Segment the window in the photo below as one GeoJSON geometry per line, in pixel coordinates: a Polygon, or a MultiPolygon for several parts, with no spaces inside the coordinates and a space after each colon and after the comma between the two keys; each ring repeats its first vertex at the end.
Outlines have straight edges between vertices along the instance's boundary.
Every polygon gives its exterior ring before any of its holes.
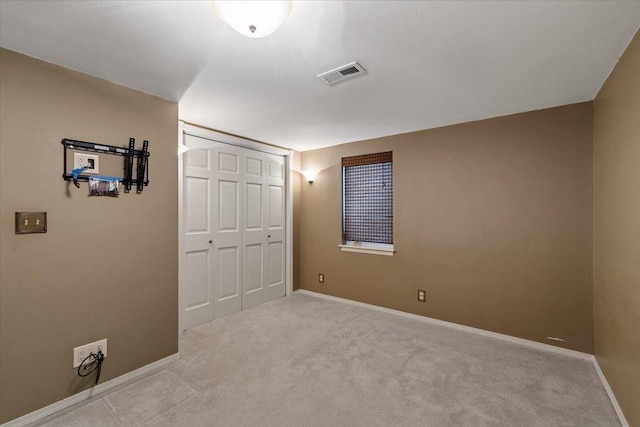
{"type": "Polygon", "coordinates": [[[345,251],[362,252],[383,255],[393,255],[393,168],[392,151],[342,158],[343,194],[343,244],[339,246],[345,251]]]}

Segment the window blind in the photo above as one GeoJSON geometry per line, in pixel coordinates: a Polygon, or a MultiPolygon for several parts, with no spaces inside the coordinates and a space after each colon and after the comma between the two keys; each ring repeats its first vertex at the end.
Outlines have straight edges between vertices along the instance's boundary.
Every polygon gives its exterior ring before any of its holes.
{"type": "Polygon", "coordinates": [[[343,178],[343,240],[350,241],[393,244],[393,172],[392,151],[358,156],[342,158],[343,178]]]}

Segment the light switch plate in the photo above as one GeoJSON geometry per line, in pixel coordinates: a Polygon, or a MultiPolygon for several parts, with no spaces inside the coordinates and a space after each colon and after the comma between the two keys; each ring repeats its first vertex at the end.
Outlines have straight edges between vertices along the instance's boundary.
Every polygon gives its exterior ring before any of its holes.
{"type": "Polygon", "coordinates": [[[47,212],[15,212],[15,234],[22,234],[43,233],[47,232],[47,212]]]}

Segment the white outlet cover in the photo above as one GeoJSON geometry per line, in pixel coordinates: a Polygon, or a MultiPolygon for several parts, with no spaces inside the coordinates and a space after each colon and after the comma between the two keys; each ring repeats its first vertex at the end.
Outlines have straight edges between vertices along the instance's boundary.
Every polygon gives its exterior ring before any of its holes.
{"type": "Polygon", "coordinates": [[[99,347],[102,352],[105,358],[107,357],[107,338],[101,340],[74,348],[73,357],[73,367],[77,368],[86,357],[91,353],[97,354],[99,347]]]}
{"type": "Polygon", "coordinates": [[[82,153],[74,153],[74,169],[88,165],[93,161],[93,169],[86,169],[81,173],[88,174],[99,174],[99,155],[94,155],[82,153]]]}

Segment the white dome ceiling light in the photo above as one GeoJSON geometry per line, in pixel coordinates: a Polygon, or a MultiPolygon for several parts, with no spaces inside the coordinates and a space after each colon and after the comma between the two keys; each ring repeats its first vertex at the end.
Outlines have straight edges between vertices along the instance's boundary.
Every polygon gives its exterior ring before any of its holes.
{"type": "Polygon", "coordinates": [[[256,38],[266,37],[276,31],[288,17],[292,8],[292,4],[291,0],[276,1],[235,1],[213,0],[213,6],[217,16],[241,34],[249,37],[256,38]]]}

